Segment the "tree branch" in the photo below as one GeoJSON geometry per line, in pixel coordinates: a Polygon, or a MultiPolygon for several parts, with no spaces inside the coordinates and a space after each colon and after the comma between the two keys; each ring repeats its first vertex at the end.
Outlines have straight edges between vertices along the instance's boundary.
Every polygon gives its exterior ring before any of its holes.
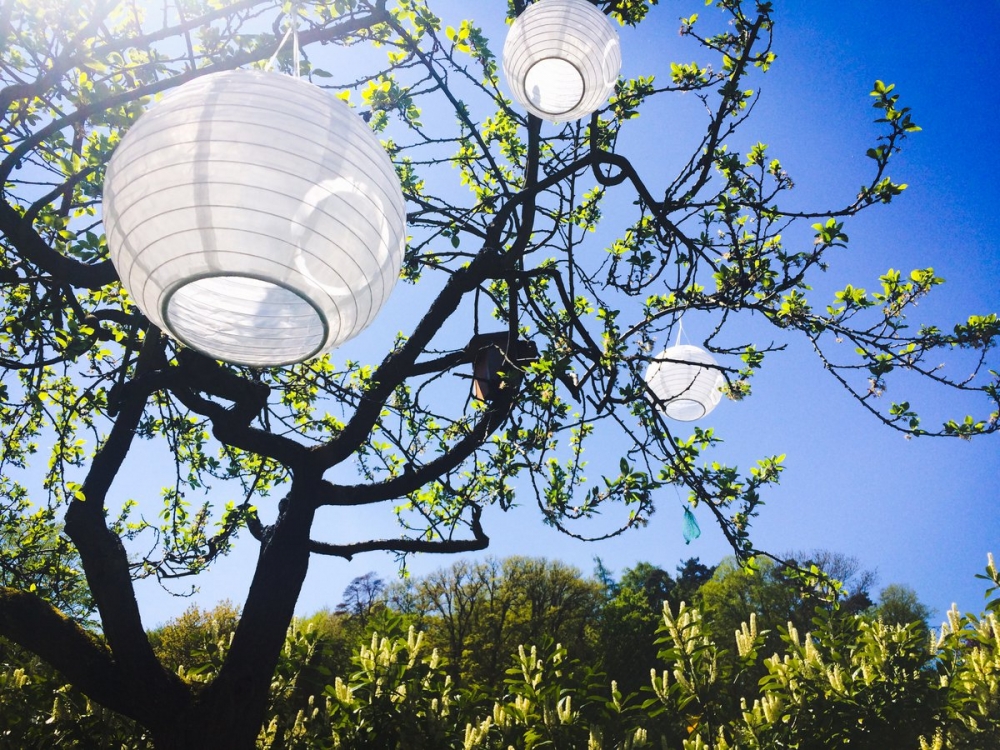
{"type": "Polygon", "coordinates": [[[269,387],[263,384],[255,383],[239,376],[207,357],[191,350],[183,349],[177,353],[178,366],[170,369],[169,390],[187,408],[210,419],[215,437],[223,443],[276,460],[293,471],[302,469],[307,455],[306,448],[292,439],[253,427],[249,424],[266,406],[269,387]],[[231,408],[198,395],[202,392],[234,402],[231,408]]]}
{"type": "Polygon", "coordinates": [[[370,504],[406,496],[428,483],[458,467],[482,445],[486,438],[502,425],[509,415],[514,402],[515,388],[501,390],[504,396],[493,401],[483,417],[468,434],[446,453],[416,469],[380,483],[348,486],[332,485],[324,491],[318,504],[331,506],[370,504]]]}
{"type": "Polygon", "coordinates": [[[7,201],[0,201],[0,232],[16,249],[20,255],[48,274],[74,286],[96,290],[111,283],[117,279],[117,273],[109,260],[94,264],[88,264],[63,255],[52,248],[17,211],[7,201]]]}
{"type": "Polygon", "coordinates": [[[94,700],[111,709],[131,717],[142,716],[142,697],[125,682],[108,649],[95,634],[89,632],[40,597],[24,591],[3,587],[0,591],[0,634],[40,657],[60,672],[64,678],[94,700]]]}
{"type": "MultiPolygon", "coordinates": [[[[164,39],[210,23],[218,18],[227,17],[256,5],[266,4],[267,0],[241,0],[233,4],[219,8],[204,15],[171,27],[166,26],[155,32],[139,37],[133,37],[115,44],[108,44],[88,50],[85,54],[69,55],[63,59],[54,61],[45,74],[30,83],[13,84],[0,90],[0,113],[5,113],[14,101],[39,97],[42,93],[55,85],[61,77],[74,68],[127,47],[142,48],[164,39]]],[[[107,13],[98,14],[90,20],[90,25],[76,35],[75,39],[85,38],[87,30],[99,26],[107,13]]],[[[67,47],[67,53],[76,45],[71,43],[67,47]]]]}
{"type": "Polygon", "coordinates": [[[473,540],[426,540],[404,539],[384,539],[341,545],[310,541],[310,552],[324,555],[341,557],[351,561],[353,555],[373,551],[391,551],[407,553],[419,552],[434,553],[457,553],[482,550],[488,547],[490,539],[484,532],[480,521],[482,510],[480,506],[473,503],[470,527],[473,533],[473,540]]]}
{"type": "Polygon", "coordinates": [[[530,240],[536,195],[589,165],[588,157],[577,160],[554,172],[541,181],[537,181],[540,119],[532,118],[529,122],[530,145],[527,163],[526,188],[505,203],[494,220],[483,248],[469,264],[457,270],[450,278],[414,331],[401,348],[388,354],[373,375],[374,386],[366,393],[363,402],[343,430],[326,444],[313,449],[322,469],[329,468],[348,458],[367,437],[382,411],[382,407],[395,388],[409,377],[414,363],[446,320],[455,312],[463,296],[476,288],[486,279],[499,277],[513,269],[524,252],[530,240]],[[502,233],[516,209],[524,204],[526,217],[510,247],[503,252],[502,233]]]}
{"type": "MultiPolygon", "coordinates": [[[[154,654],[144,631],[131,580],[128,556],[120,538],[107,527],[104,509],[106,495],[129,451],[151,389],[136,387],[126,393],[117,419],[108,437],[95,456],[82,487],[84,499],[73,499],[66,513],[65,530],[79,551],[88,583],[98,607],[105,633],[122,677],[143,707],[146,716],[140,720],[149,725],[156,724],[189,699],[189,693],[177,676],[166,672],[154,654]]],[[[162,344],[158,332],[147,334],[136,365],[136,384],[143,381],[141,377],[163,361],[162,344]]]]}

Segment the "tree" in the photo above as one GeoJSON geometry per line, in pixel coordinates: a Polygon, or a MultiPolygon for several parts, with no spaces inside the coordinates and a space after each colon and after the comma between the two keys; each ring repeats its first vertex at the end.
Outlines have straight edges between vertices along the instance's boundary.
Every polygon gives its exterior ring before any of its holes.
{"type": "Polygon", "coordinates": [[[687,559],[677,567],[677,576],[675,580],[676,584],[674,590],[674,604],[678,605],[683,602],[692,603],[700,601],[699,594],[701,587],[713,577],[717,566],[704,566],[698,557],[687,559]]]}
{"type": "Polygon", "coordinates": [[[240,610],[228,601],[223,601],[211,610],[205,612],[193,604],[180,616],[149,633],[149,640],[160,661],[169,672],[176,672],[182,668],[187,670],[202,669],[211,664],[216,668],[222,663],[239,622],[240,610]]]}
{"type": "Polygon", "coordinates": [[[337,605],[336,612],[358,619],[362,625],[376,612],[384,606],[384,594],[386,587],[385,582],[375,572],[369,572],[352,580],[344,592],[342,601],[337,605]]]}
{"type": "Polygon", "coordinates": [[[88,626],[96,607],[79,567],[79,559],[75,549],[65,536],[53,510],[46,507],[31,513],[31,504],[21,492],[4,493],[0,513],[0,588],[31,591],[79,623],[88,626]]]}
{"type": "MultiPolygon", "coordinates": [[[[930,640],[922,621],[896,624],[841,610],[842,618],[816,617],[807,635],[791,626],[772,656],[765,651],[763,633],[780,625],[751,616],[735,637],[737,661],[721,658],[727,643],[708,634],[698,607],[667,605],[656,629],[658,653],[642,666],[648,682],[641,694],[613,686],[593,663],[573,659],[564,648],[551,642],[521,645],[508,657],[512,667],[502,687],[456,686],[427,638],[387,609],[375,634],[353,645],[353,660],[330,671],[327,646],[329,612],[294,622],[287,635],[271,685],[265,724],[256,744],[262,748],[478,748],[496,750],[544,745],[601,748],[702,747],[712,750],[831,746],[979,749],[995,747],[1000,736],[1000,652],[996,645],[999,628],[995,613],[961,615],[956,609],[930,640]],[[751,667],[761,667],[763,680],[739,679],[751,667]]],[[[20,748],[91,747],[127,749],[153,747],[141,727],[93,704],[34,656],[0,651],[0,745],[20,748]]],[[[169,624],[180,643],[203,643],[221,634],[218,623],[230,619],[231,606],[209,613],[188,614],[169,624]]],[[[223,660],[207,660],[195,648],[178,671],[209,683],[223,660]]],[[[994,594],[1000,581],[991,557],[984,578],[994,594]]]]}
{"type": "Polygon", "coordinates": [[[659,613],[651,608],[643,592],[628,586],[622,586],[601,608],[598,624],[599,642],[602,665],[609,679],[614,681],[623,693],[635,692],[649,681],[649,665],[654,664],[657,651],[654,637],[660,618],[659,613]]]}
{"type": "Polygon", "coordinates": [[[644,594],[649,608],[653,613],[659,613],[662,609],[663,603],[671,599],[676,583],[669,573],[650,563],[641,561],[634,566],[625,569],[618,584],[622,588],[628,588],[644,594]]]}
{"type": "Polygon", "coordinates": [[[622,693],[635,692],[649,683],[649,665],[655,663],[658,649],[655,635],[662,618],[665,604],[677,610],[682,603],[693,604],[701,601],[700,587],[711,579],[715,569],[702,565],[698,558],[690,558],[676,567],[678,575],[676,579],[659,567],[647,562],[641,562],[623,571],[620,579],[613,587],[612,594],[601,609],[599,621],[599,646],[602,653],[603,667],[610,678],[615,680],[622,693]]]}
{"type": "MultiPolygon", "coordinates": [[[[511,108],[500,87],[498,65],[481,28],[471,22],[444,23],[420,0],[279,4],[272,0],[116,3],[111,0],[12,0],[1,7],[0,110],[4,111],[0,355],[0,473],[6,514],[1,539],[55,539],[62,522],[100,616],[100,637],[60,615],[59,603],[28,583],[44,564],[5,576],[0,601],[0,634],[36,653],[91,698],[146,727],[160,748],[250,747],[265,716],[269,688],[311,554],[349,557],[367,551],[462,552],[486,547],[483,509],[535,497],[547,522],[575,536],[609,536],[647,522],[658,488],[681,484],[713,518],[740,557],[753,552],[748,529],[766,487],[779,479],[783,456],[764,457],[747,472],[700,457],[721,440],[710,430],[676,431],[656,408],[642,378],[659,341],[673,337],[685,312],[709,320],[703,345],[719,356],[729,398],[744,398],[764,361],[791,336],[808,340],[836,380],[884,423],[904,433],[969,437],[997,430],[996,413],[925,424],[905,400],[879,401],[894,375],[915,373],[951,392],[998,401],[996,383],[983,377],[1000,330],[996,315],[973,316],[953,326],[906,327],[912,306],[942,282],[930,269],[886,272],[876,293],[846,285],[829,306],[806,299],[810,283],[847,240],[845,219],[896,198],[905,187],[887,174],[892,157],[917,126],[892,85],[876,82],[872,95],[880,119],[862,189],[839,205],[805,209],[785,201],[793,180],[761,142],[740,153],[759,82],[773,61],[771,4],[719,0],[716,12],[682,19],[682,64],[656,60],[648,76],[619,81],[610,102],[589,120],[550,127],[511,108]],[[213,361],[167,338],[140,314],[119,283],[100,230],[104,167],[123,134],[154,99],[199,75],[242,66],[292,68],[288,13],[297,14],[303,75],[347,98],[382,139],[395,164],[407,202],[409,240],[402,273],[409,315],[383,355],[327,356],[294,366],[257,370],[213,361]],[[211,684],[195,685],[162,667],[143,629],[132,585],[136,578],[178,579],[204,571],[243,534],[261,544],[257,566],[230,648],[211,684]],[[644,179],[649,146],[630,139],[636,117],[658,118],[660,104],[685,94],[704,104],[705,130],[693,154],[659,185],[644,179]],[[385,502],[396,508],[404,530],[399,537],[344,540],[316,538],[317,513],[385,502]],[[147,487],[123,488],[123,476],[140,461],[137,440],[164,450],[170,469],[158,508],[147,487]],[[464,385],[486,341],[504,356],[488,401],[470,398],[464,385]],[[936,369],[942,356],[971,349],[973,379],[952,382],[936,369]],[[576,525],[620,507],[622,522],[590,532],[576,525]],[[232,498],[222,509],[211,503],[220,493],[232,498]]],[[[597,5],[623,25],[641,25],[652,11],[647,0],[604,0],[597,5]]],[[[524,8],[517,0],[482,11],[495,17],[524,8]]]]}
{"type": "MultiPolygon", "coordinates": [[[[704,614],[707,628],[719,644],[732,644],[732,637],[754,613],[760,621],[780,626],[791,624],[807,631],[815,609],[821,601],[811,597],[796,578],[788,575],[789,570],[767,558],[758,559],[752,567],[741,566],[735,558],[727,558],[720,563],[711,579],[701,587],[701,608],[704,614]]],[[[773,653],[780,643],[780,634],[775,628],[764,634],[765,654],[773,653]]]]}
{"type": "Polygon", "coordinates": [[[657,649],[654,644],[656,628],[665,602],[673,602],[676,585],[669,573],[650,563],[642,561],[631,568],[625,568],[618,582],[610,586],[610,594],[600,612],[598,646],[602,655],[603,669],[623,693],[633,692],[648,683],[648,665],[654,663],[657,649]]]}
{"type": "Polygon", "coordinates": [[[880,591],[878,606],[874,608],[875,614],[889,624],[897,625],[901,624],[922,623],[922,630],[926,632],[928,627],[927,622],[931,614],[930,609],[920,601],[915,590],[911,586],[900,584],[890,584],[880,591]]]}
{"type": "MultiPolygon", "coordinates": [[[[852,613],[859,613],[874,605],[870,596],[878,578],[877,571],[862,568],[860,561],[855,557],[827,550],[815,550],[809,553],[796,552],[786,555],[787,560],[803,560],[802,567],[815,566],[824,574],[843,586],[837,591],[840,607],[852,613]]],[[[897,621],[901,624],[912,621],[905,619],[897,621]]]]}
{"type": "Polygon", "coordinates": [[[539,645],[548,640],[558,643],[574,658],[587,659],[591,656],[592,625],[598,617],[601,601],[600,589],[596,583],[583,578],[578,570],[557,561],[513,556],[499,560],[491,558],[475,565],[462,561],[407,584],[410,595],[394,597],[396,601],[407,600],[408,606],[404,613],[414,616],[414,623],[427,634],[429,645],[439,649],[458,685],[473,684],[491,693],[502,689],[512,655],[521,644],[539,645]]]}

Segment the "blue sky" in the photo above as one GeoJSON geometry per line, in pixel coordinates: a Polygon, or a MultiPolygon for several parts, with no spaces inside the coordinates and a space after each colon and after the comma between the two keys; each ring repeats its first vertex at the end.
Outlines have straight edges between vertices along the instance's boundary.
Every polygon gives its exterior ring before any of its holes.
{"type": "MultiPolygon", "coordinates": [[[[849,201],[868,174],[870,161],[863,155],[875,134],[869,89],[876,78],[893,83],[923,130],[908,141],[889,173],[911,186],[893,205],[870,212],[846,224],[851,247],[834,260],[824,291],[849,283],[871,289],[888,268],[932,267],[948,282],[917,310],[920,322],[954,323],[968,315],[1000,311],[1000,253],[993,229],[1000,158],[997,153],[1000,46],[1000,4],[996,0],[944,9],[939,3],[775,2],[775,67],[759,82],[763,95],[746,134],[767,144],[796,180],[796,201],[830,206],[849,201]]],[[[868,416],[821,367],[804,345],[770,359],[755,383],[753,398],[738,404],[723,402],[707,422],[726,438],[725,455],[745,466],[763,455],[787,453],[787,468],[780,486],[769,492],[753,535],[758,546],[777,553],[821,548],[852,555],[879,572],[880,584],[909,583],[940,620],[953,601],[966,612],[981,609],[983,587],[972,577],[985,566],[987,551],[1000,553],[997,493],[1000,481],[1000,437],[969,442],[934,439],[906,440],[868,416]]],[[[668,570],[690,555],[715,564],[729,549],[707,515],[698,515],[704,534],[688,546],[681,537],[682,495],[670,490],[662,492],[650,527],[607,542],[589,544],[571,540],[542,525],[532,500],[506,514],[488,509],[483,519],[493,542],[486,555],[542,555],[563,560],[590,573],[596,554],[615,572],[645,559],[668,570]]],[[[670,60],[688,61],[675,32],[679,15],[714,12],[697,3],[660,2],[649,25],[622,35],[626,75],[668,70],[670,60]]],[[[397,571],[390,555],[369,554],[350,562],[314,558],[298,609],[302,615],[336,603],[352,577],[374,570],[390,581],[397,571]]],[[[248,536],[230,558],[199,579],[195,602],[206,607],[225,597],[241,603],[248,587],[257,550],[248,536]]],[[[149,627],[179,614],[191,601],[165,595],[151,582],[139,584],[140,603],[149,627]]],[[[391,508],[355,512],[328,522],[343,537],[368,537],[372,528],[384,529],[391,508]]],[[[498,28],[503,2],[471,5],[498,55],[503,41],[498,28]]],[[[452,563],[454,558],[422,555],[409,561],[414,576],[452,563]]],[[[677,129],[672,137],[682,141],[693,124],[680,112],[676,123],[654,125],[677,129]]],[[[433,6],[453,26],[471,7],[433,6]]],[[[919,388],[915,398],[935,408],[936,393],[919,388]]]]}

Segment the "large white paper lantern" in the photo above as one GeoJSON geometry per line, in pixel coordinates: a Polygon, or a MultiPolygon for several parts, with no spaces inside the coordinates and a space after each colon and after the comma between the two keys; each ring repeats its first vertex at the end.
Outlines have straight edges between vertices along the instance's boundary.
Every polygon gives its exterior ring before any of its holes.
{"type": "Polygon", "coordinates": [[[371,323],[398,279],[405,240],[405,203],[392,163],[372,131],[341,99],[305,81],[277,73],[237,70],[203,76],[186,83],[138,119],[116,149],[107,169],[103,209],[109,253],[123,284],[144,314],[155,324],[190,347],[220,360],[259,367],[284,365],[308,359],[350,339],[371,323]]]}
{"type": "Polygon", "coordinates": [[[645,382],[655,398],[657,407],[668,417],[680,421],[692,421],[704,417],[718,405],[722,396],[720,389],[725,386],[725,379],[712,355],[696,346],[684,344],[667,348],[651,362],[645,375],[645,382]]]}
{"type": "Polygon", "coordinates": [[[532,114],[544,119],[557,122],[575,120],[595,112],[606,100],[613,90],[621,68],[621,55],[618,34],[606,16],[587,0],[540,0],[526,7],[509,29],[503,52],[503,70],[514,99],[532,114]]]}

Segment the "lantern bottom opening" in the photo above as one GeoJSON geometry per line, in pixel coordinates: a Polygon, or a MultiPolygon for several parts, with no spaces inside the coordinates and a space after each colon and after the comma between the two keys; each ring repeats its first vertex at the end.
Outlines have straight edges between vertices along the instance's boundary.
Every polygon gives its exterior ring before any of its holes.
{"type": "Polygon", "coordinates": [[[579,105],[584,95],[585,89],[584,77],[576,66],[567,60],[559,58],[545,58],[532,65],[525,74],[524,83],[525,95],[533,107],[547,115],[556,116],[569,112],[579,105]]]}
{"type": "Polygon", "coordinates": [[[706,415],[708,411],[702,403],[696,400],[687,398],[676,398],[664,404],[663,409],[664,413],[670,418],[679,421],[694,421],[706,415]]]}
{"type": "Polygon", "coordinates": [[[206,276],[183,282],[165,297],[162,314],[169,333],[186,345],[211,357],[231,363],[259,367],[281,366],[310,359],[321,351],[329,333],[327,319],[315,305],[297,291],[269,280],[236,274],[206,276]]]}

